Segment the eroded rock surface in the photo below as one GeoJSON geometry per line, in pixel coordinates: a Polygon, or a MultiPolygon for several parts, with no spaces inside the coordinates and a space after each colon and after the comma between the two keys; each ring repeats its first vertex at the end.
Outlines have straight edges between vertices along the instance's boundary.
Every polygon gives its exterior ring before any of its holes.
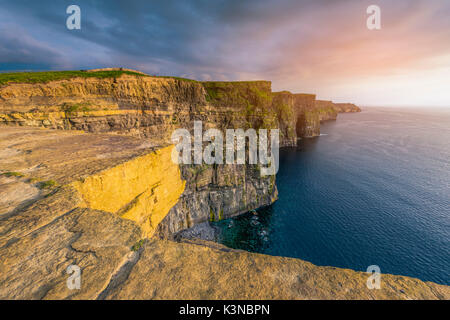
{"type": "Polygon", "coordinates": [[[106,299],[450,299],[450,287],[400,276],[382,275],[381,290],[369,290],[366,285],[368,274],[347,269],[328,267],[319,267],[299,259],[276,257],[242,251],[232,250],[217,244],[199,240],[179,243],[170,241],[152,240],[147,242],[140,254],[140,258],[123,284],[107,294],[106,299]]]}
{"type": "MultiPolygon", "coordinates": [[[[382,275],[382,290],[370,290],[366,288],[367,274],[338,268],[322,267],[297,259],[270,256],[234,250],[215,243],[195,239],[195,235],[179,242],[150,237],[142,221],[131,216],[122,215],[107,203],[102,208],[92,205],[91,198],[87,199],[77,184],[85,182],[92,198],[114,201],[114,189],[111,196],[105,196],[106,190],[88,181],[100,179],[110,180],[110,175],[116,176],[113,185],[121,184],[133,188],[127,179],[133,180],[133,174],[127,174],[127,167],[139,171],[139,158],[145,157],[145,163],[158,167],[169,165],[164,157],[157,155],[168,147],[155,150],[141,147],[146,145],[144,140],[131,137],[29,128],[1,128],[0,146],[9,151],[0,158],[1,180],[7,187],[2,188],[2,194],[12,201],[3,202],[3,213],[0,217],[0,299],[323,299],[450,299],[449,287],[400,276],[382,275]],[[71,264],[81,268],[81,289],[69,289],[67,269],[71,264]],[[12,195],[23,188],[30,195],[24,204],[12,195]],[[38,185],[50,180],[56,181],[52,184],[38,185]],[[37,188],[39,192],[28,192],[37,188]],[[23,187],[27,183],[31,189],[23,187]]],[[[136,188],[128,193],[136,192],[136,197],[145,192],[140,188],[146,183],[136,183],[136,188]]],[[[153,210],[141,212],[152,217],[153,210]]],[[[181,169],[176,175],[182,180],[181,169]]],[[[159,197],[158,201],[165,202],[164,198],[159,197]]]]}

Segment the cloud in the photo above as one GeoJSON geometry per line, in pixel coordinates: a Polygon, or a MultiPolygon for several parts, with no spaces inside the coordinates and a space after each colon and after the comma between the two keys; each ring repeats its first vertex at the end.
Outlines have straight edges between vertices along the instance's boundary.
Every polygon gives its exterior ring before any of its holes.
{"type": "Polygon", "coordinates": [[[2,44],[0,48],[0,63],[5,65],[9,64],[18,65],[39,66],[42,68],[48,68],[51,66],[58,66],[62,58],[60,53],[55,49],[46,45],[46,44],[38,41],[32,37],[24,30],[16,25],[4,25],[0,30],[0,38],[2,44]]]}
{"type": "Polygon", "coordinates": [[[445,0],[377,0],[382,10],[382,31],[369,31],[366,27],[366,9],[373,1],[291,0],[222,0],[150,1],[142,0],[110,1],[80,0],[76,3],[81,7],[82,30],[70,31],[65,28],[66,8],[73,2],[64,0],[56,2],[48,0],[36,2],[17,0],[1,3],[4,16],[0,15],[0,41],[4,44],[0,50],[0,65],[29,64],[43,64],[51,68],[71,67],[76,69],[107,66],[121,66],[135,68],[154,74],[186,76],[198,79],[236,80],[251,79],[271,79],[275,89],[318,92],[325,96],[335,92],[336,84],[356,82],[372,77],[396,76],[421,69],[442,68],[449,60],[439,58],[450,54],[450,2],[445,0]],[[11,28],[4,25],[6,16],[13,17],[15,23],[20,25],[23,31],[17,36],[11,28]]]}

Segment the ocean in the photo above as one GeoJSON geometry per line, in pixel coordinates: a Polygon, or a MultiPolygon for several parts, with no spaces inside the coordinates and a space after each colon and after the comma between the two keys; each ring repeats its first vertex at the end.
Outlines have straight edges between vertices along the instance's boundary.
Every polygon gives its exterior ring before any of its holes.
{"type": "Polygon", "coordinates": [[[371,265],[378,265],[383,273],[405,275],[450,286],[450,109],[386,108],[364,108],[361,113],[339,114],[338,120],[321,124],[321,137],[300,139],[296,148],[281,148],[280,153],[280,168],[276,178],[280,198],[271,206],[259,209],[256,214],[249,213],[214,223],[220,229],[218,241],[230,247],[272,255],[298,258],[323,266],[332,266],[364,271],[371,265]]]}

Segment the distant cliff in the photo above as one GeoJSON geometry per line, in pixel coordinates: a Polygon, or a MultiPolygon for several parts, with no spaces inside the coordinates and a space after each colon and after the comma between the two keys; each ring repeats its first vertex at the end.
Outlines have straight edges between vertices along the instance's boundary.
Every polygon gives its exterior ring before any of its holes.
{"type": "Polygon", "coordinates": [[[169,160],[171,147],[155,149],[146,147],[146,139],[121,135],[82,133],[78,131],[47,130],[27,127],[2,127],[0,131],[0,299],[293,299],[450,299],[450,287],[407,277],[383,274],[381,289],[372,291],[367,287],[368,273],[332,267],[317,266],[299,259],[272,256],[230,249],[216,243],[194,240],[170,241],[149,237],[165,215],[170,215],[170,207],[179,199],[187,182],[182,180],[177,166],[169,160]],[[79,290],[69,290],[67,269],[72,264],[81,269],[81,286],[79,290]]]}
{"type": "Polygon", "coordinates": [[[337,112],[342,113],[348,113],[357,112],[361,112],[361,109],[355,105],[350,103],[334,103],[334,107],[337,112]]]}
{"type": "Polygon", "coordinates": [[[357,112],[361,110],[355,105],[316,100],[313,94],[293,94],[286,91],[272,93],[270,81],[214,82],[200,82],[187,79],[164,77],[153,77],[130,71],[109,71],[83,72],[79,71],[60,75],[56,72],[43,73],[39,76],[10,76],[0,75],[0,123],[12,125],[42,126],[47,128],[83,130],[90,132],[109,132],[148,137],[155,143],[170,143],[170,135],[175,128],[192,126],[192,120],[201,120],[220,128],[230,127],[249,128],[280,128],[282,135],[282,145],[296,145],[296,137],[315,136],[319,127],[317,121],[335,118],[336,112],[357,112]],[[11,78],[9,82],[2,81],[2,77],[11,78]]]}

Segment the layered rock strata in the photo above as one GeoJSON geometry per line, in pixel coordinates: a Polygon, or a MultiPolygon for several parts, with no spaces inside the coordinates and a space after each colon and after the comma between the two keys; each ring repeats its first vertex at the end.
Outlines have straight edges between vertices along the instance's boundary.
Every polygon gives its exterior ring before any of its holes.
{"type": "MultiPolygon", "coordinates": [[[[101,70],[102,78],[93,77],[95,70],[86,77],[74,77],[57,81],[26,83],[8,83],[0,87],[0,124],[11,126],[34,126],[55,129],[76,130],[94,133],[112,133],[147,138],[146,146],[151,147],[171,144],[171,133],[178,128],[192,129],[195,120],[201,120],[204,129],[215,128],[223,130],[235,128],[250,129],[280,129],[280,146],[296,146],[298,137],[312,137],[320,134],[320,121],[335,118],[336,114],[330,101],[324,105],[311,94],[293,94],[289,92],[272,92],[270,81],[214,82],[201,82],[184,79],[153,77],[142,74],[124,74],[108,78],[104,73],[112,70],[101,70]]],[[[181,165],[180,169],[186,184],[181,198],[158,226],[156,232],[162,237],[170,237],[178,231],[209,220],[219,220],[273,203],[278,198],[275,177],[260,177],[258,165],[181,165]]],[[[137,203],[141,203],[146,196],[142,196],[137,203]]]]}

